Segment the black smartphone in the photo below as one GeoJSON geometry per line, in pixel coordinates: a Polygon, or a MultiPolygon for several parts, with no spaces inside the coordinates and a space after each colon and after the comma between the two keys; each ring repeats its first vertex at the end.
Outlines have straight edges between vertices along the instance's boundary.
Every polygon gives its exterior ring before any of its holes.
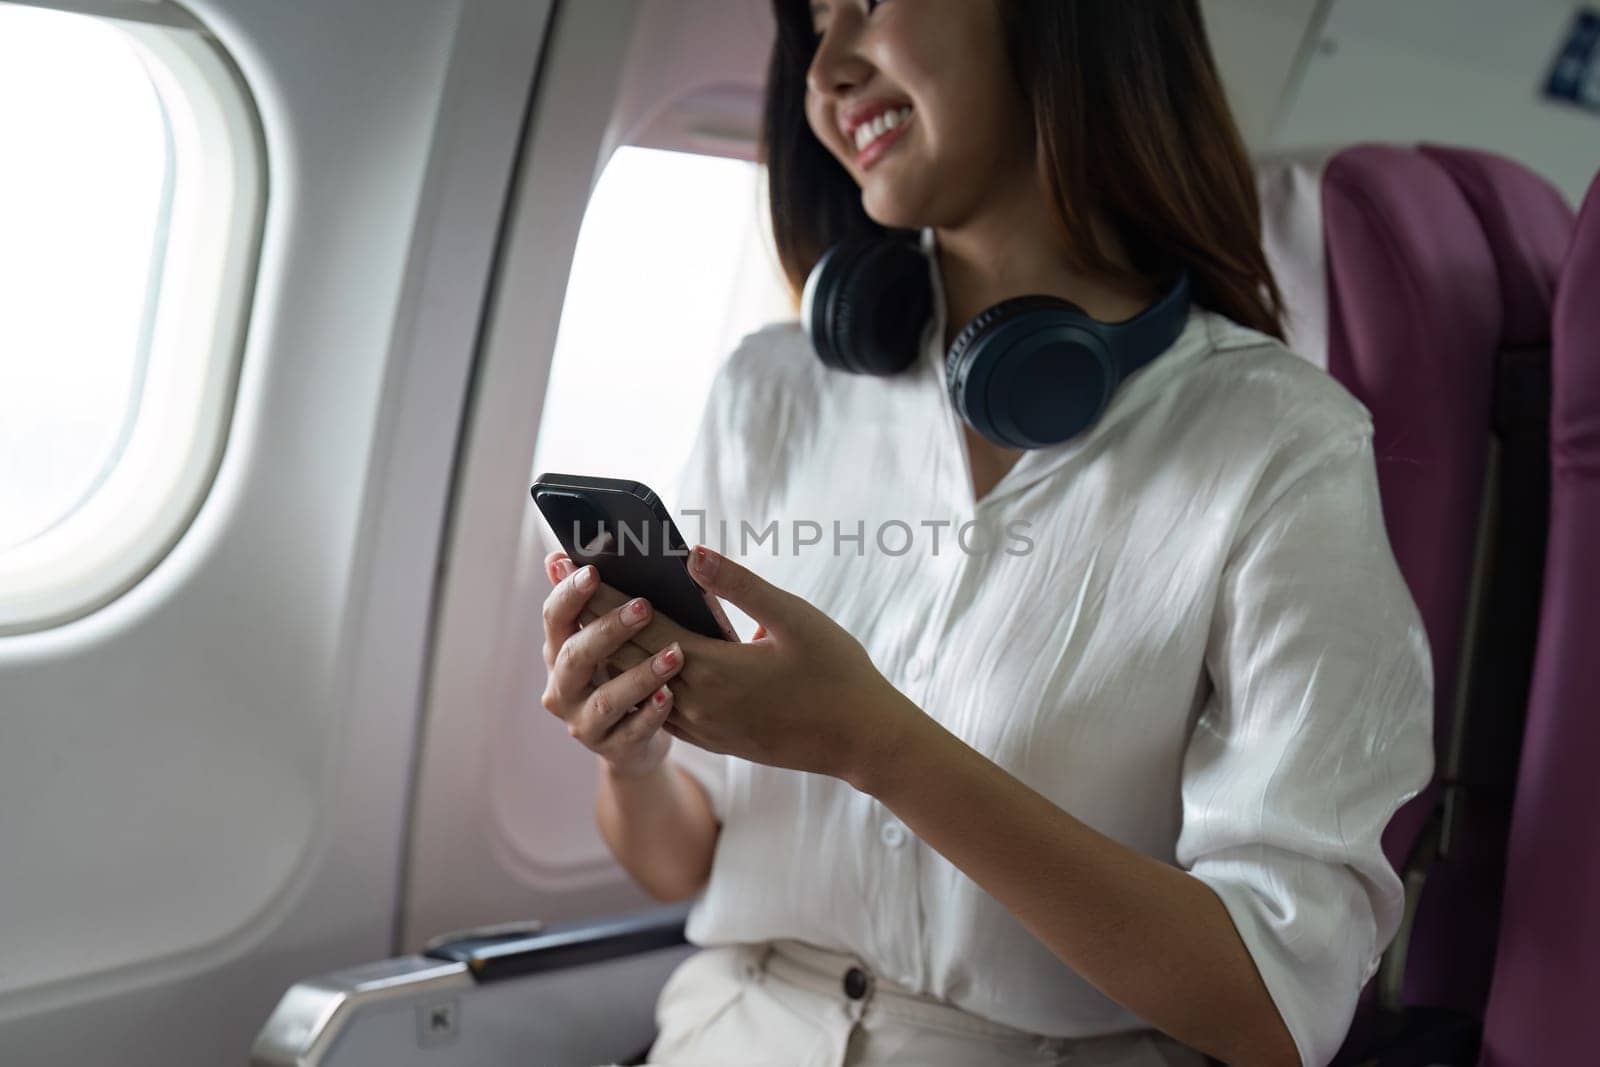
{"type": "Polygon", "coordinates": [[[658,496],[640,482],[599,477],[546,473],[539,475],[529,492],[575,566],[594,565],[603,582],[630,596],[644,597],[653,608],[687,629],[708,637],[739,640],[720,608],[715,611],[687,569],[687,546],[658,496]]]}

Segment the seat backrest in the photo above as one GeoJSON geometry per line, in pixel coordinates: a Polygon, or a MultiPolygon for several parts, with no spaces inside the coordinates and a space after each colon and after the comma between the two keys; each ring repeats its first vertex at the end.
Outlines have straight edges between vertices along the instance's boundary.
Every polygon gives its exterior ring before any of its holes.
{"type": "Polygon", "coordinates": [[[1324,154],[1264,160],[1259,168],[1266,247],[1291,309],[1290,344],[1346,385],[1373,412],[1379,480],[1391,544],[1429,632],[1435,679],[1436,781],[1396,815],[1384,837],[1389,859],[1404,872],[1413,853],[1428,886],[1409,930],[1403,930],[1404,1003],[1454,1007],[1481,1019],[1492,962],[1513,766],[1491,773],[1464,767],[1464,756],[1520,736],[1531,659],[1544,543],[1542,524],[1519,523],[1529,508],[1542,513],[1547,469],[1543,438],[1521,430],[1525,410],[1541,411],[1547,384],[1551,292],[1572,227],[1572,214],[1556,189],[1515,162],[1472,150],[1365,145],[1324,154]],[[1463,779],[1488,778],[1492,803],[1477,795],[1465,821],[1458,801],[1463,779]],[[1442,840],[1448,849],[1436,862],[1425,856],[1442,840]]]}
{"type": "Polygon", "coordinates": [[[1600,540],[1600,300],[1600,185],[1597,181],[1580,216],[1555,299],[1552,367],[1550,524],[1537,650],[1512,823],[1502,920],[1481,1063],[1495,1066],[1594,1062],[1600,985],[1600,782],[1594,762],[1600,750],[1600,570],[1594,555],[1600,540]]]}
{"type": "MultiPolygon", "coordinates": [[[[1473,564],[1489,430],[1487,416],[1494,362],[1502,327],[1497,274],[1482,228],[1457,186],[1438,165],[1410,146],[1360,145],[1327,153],[1266,158],[1257,165],[1264,220],[1264,244],[1290,307],[1290,345],[1328,371],[1372,412],[1378,478],[1390,543],[1427,629],[1436,681],[1435,742],[1441,756],[1446,742],[1473,564]]],[[[1385,834],[1386,854],[1401,869],[1436,805],[1437,787],[1433,784],[1396,814],[1385,834]]]]}
{"type": "Polygon", "coordinates": [[[1501,332],[1493,376],[1489,451],[1481,529],[1491,550],[1480,558],[1476,591],[1463,639],[1462,666],[1455,690],[1447,760],[1436,771],[1445,785],[1444,834],[1437,860],[1431,866],[1412,934],[1403,990],[1406,1003],[1452,1008],[1482,1019],[1492,972],[1512,799],[1535,646],[1549,508],[1548,421],[1552,306],[1556,283],[1571,242],[1575,215],[1558,188],[1520,163],[1489,152],[1424,144],[1419,151],[1450,175],[1479,222],[1495,265],[1501,306],[1501,332]]]}

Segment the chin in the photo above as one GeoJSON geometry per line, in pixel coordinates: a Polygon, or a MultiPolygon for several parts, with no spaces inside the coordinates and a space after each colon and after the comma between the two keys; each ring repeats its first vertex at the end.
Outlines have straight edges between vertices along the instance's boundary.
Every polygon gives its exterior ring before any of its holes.
{"type": "Polygon", "coordinates": [[[918,229],[927,224],[929,213],[919,199],[907,196],[864,191],[862,199],[863,210],[873,221],[884,227],[902,229],[918,229]]]}

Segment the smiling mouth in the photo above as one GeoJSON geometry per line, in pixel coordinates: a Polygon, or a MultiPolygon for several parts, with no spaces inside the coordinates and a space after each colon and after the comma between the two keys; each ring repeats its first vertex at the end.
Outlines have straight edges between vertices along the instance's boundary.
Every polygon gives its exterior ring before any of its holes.
{"type": "Polygon", "coordinates": [[[854,135],[854,144],[858,163],[865,168],[877,160],[901,135],[910,119],[912,112],[910,105],[886,111],[857,128],[854,135]]]}

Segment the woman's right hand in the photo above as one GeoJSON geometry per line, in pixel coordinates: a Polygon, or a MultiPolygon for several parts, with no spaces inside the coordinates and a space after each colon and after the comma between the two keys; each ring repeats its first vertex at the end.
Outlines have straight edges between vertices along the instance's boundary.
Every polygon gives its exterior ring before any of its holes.
{"type": "Polygon", "coordinates": [[[606,665],[651,618],[651,606],[639,597],[581,627],[580,614],[601,582],[593,565],[577,569],[564,552],[557,550],[546,556],[546,570],[555,586],[544,603],[544,655],[548,680],[541,704],[568,725],[569,735],[604,759],[618,777],[637,777],[653,772],[666,757],[674,738],[660,728],[673,707],[672,692],[664,683],[681,671],[684,656],[677,642],[608,679],[606,665]]]}

